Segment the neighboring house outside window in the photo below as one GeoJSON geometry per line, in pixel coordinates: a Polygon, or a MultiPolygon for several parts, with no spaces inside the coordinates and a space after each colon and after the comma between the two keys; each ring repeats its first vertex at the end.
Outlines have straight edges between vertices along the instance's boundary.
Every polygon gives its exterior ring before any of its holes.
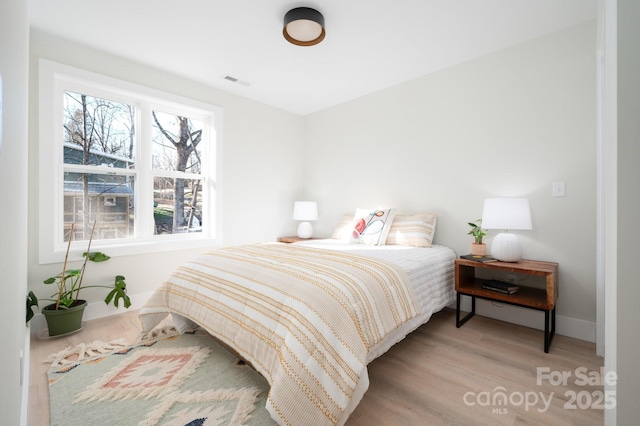
{"type": "Polygon", "coordinates": [[[110,255],[142,253],[184,247],[194,247],[194,241],[208,246],[220,239],[219,193],[221,108],[183,98],[47,61],[41,59],[40,72],[40,263],[60,261],[72,231],[74,248],[86,247],[87,239],[92,238],[92,248],[107,247],[110,255]]]}
{"type": "MultiPolygon", "coordinates": [[[[85,240],[86,229],[85,224],[90,228],[96,225],[93,237],[97,240],[127,238],[134,235],[134,212],[133,207],[134,193],[133,180],[126,177],[85,173],[65,172],[63,183],[64,209],[64,241],[68,241],[72,225],[74,230],[73,240],[85,240]],[[82,182],[86,176],[87,182],[82,182]],[[89,213],[85,218],[84,212],[89,213]]],[[[126,158],[121,158],[102,152],[90,151],[90,163],[128,169],[133,166],[133,160],[126,158]]],[[[63,143],[63,151],[64,164],[82,164],[82,146],[63,143]]]]}

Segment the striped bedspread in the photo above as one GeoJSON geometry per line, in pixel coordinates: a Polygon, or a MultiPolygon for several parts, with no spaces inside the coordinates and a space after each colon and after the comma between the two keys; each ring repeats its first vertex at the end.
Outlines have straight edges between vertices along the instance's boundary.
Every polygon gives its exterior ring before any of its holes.
{"type": "Polygon", "coordinates": [[[277,243],[230,247],[211,251],[182,266],[155,292],[140,314],[144,330],[148,331],[160,322],[168,312],[174,312],[193,321],[230,346],[249,362],[267,379],[271,386],[266,406],[275,420],[282,425],[330,425],[343,424],[368,387],[367,360],[369,349],[420,312],[404,272],[387,262],[353,254],[277,243]]]}

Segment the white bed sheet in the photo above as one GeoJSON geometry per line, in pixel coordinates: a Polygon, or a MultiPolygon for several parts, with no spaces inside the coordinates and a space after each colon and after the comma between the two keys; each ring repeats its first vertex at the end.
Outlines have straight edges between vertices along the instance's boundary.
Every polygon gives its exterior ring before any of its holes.
{"type": "Polygon", "coordinates": [[[454,286],[454,264],[456,256],[455,252],[446,246],[434,245],[429,248],[400,246],[396,245],[376,246],[349,243],[333,239],[319,239],[293,243],[300,245],[330,250],[347,251],[354,254],[382,259],[395,264],[407,274],[416,297],[420,311],[418,315],[402,325],[380,342],[371,348],[367,359],[368,363],[381,355],[421,325],[427,322],[433,314],[453,303],[455,295],[454,286]]]}

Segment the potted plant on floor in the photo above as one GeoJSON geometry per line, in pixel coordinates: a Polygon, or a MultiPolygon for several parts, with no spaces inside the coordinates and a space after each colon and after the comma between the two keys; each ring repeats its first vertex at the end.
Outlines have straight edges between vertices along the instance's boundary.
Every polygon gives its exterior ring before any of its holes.
{"type": "MultiPolygon", "coordinates": [[[[62,273],[48,278],[42,282],[48,285],[55,284],[58,290],[48,299],[42,299],[52,302],[41,309],[41,313],[45,316],[50,337],[66,334],[80,329],[82,325],[82,315],[88,303],[84,300],[79,298],[80,290],[84,288],[104,287],[110,290],[105,299],[106,304],[113,302],[114,306],[118,307],[121,298],[125,308],[129,308],[131,304],[127,291],[124,276],[116,275],[113,286],[99,285],[89,285],[83,286],[84,275],[88,261],[97,262],[107,261],[111,257],[101,252],[90,252],[92,238],[95,226],[94,222],[89,239],[87,251],[83,253],[84,260],[80,269],[67,269],[68,258],[75,226],[72,225],[68,244],[65,256],[62,273]]],[[[26,321],[29,322],[34,317],[33,306],[38,307],[39,300],[31,290],[27,297],[27,306],[26,321]]]]}
{"type": "Polygon", "coordinates": [[[481,227],[482,220],[480,219],[474,222],[468,222],[468,225],[471,226],[471,229],[468,233],[468,235],[472,235],[474,238],[474,243],[472,243],[471,254],[473,255],[486,256],[486,244],[483,243],[483,237],[486,236],[486,233],[481,227]]]}

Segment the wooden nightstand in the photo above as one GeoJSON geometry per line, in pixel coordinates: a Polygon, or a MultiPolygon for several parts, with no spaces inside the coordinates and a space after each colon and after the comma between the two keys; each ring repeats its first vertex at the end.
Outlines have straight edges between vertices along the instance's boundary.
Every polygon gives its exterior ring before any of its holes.
{"type": "Polygon", "coordinates": [[[292,243],[304,241],[308,241],[313,240],[318,238],[300,238],[296,236],[289,236],[287,237],[279,237],[277,241],[279,242],[286,243],[292,243]]]}
{"type": "Polygon", "coordinates": [[[529,260],[523,260],[514,263],[506,262],[490,262],[484,263],[463,259],[455,259],[455,288],[457,293],[456,304],[456,324],[458,328],[475,314],[475,299],[479,298],[544,311],[545,315],[544,348],[545,353],[548,353],[551,341],[555,333],[555,323],[556,303],[558,295],[558,263],[529,260]],[[535,276],[544,278],[544,288],[538,288],[530,287],[519,284],[519,291],[513,294],[506,294],[482,288],[482,280],[476,277],[477,270],[498,271],[503,273],[513,274],[519,277],[535,276]],[[471,296],[472,309],[464,318],[460,319],[460,300],[462,295],[471,296]]]}

